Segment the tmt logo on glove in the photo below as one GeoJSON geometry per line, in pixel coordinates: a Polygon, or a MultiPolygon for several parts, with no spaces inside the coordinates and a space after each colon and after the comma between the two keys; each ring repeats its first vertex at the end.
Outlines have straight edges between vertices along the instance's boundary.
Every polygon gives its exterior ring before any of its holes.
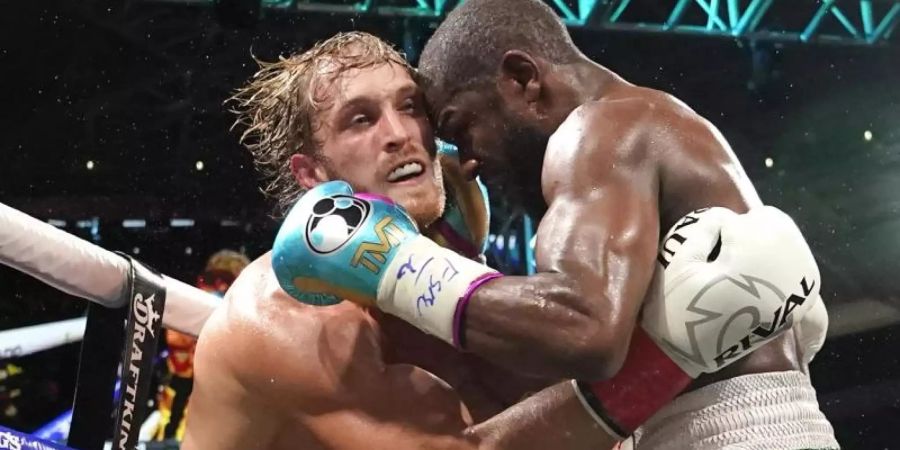
{"type": "MultiPolygon", "coordinates": [[[[323,198],[316,202],[307,223],[305,236],[308,245],[314,252],[324,255],[340,250],[346,243],[352,240],[362,224],[370,216],[371,206],[365,199],[365,194],[357,194],[363,198],[339,194],[323,198]]],[[[361,265],[374,274],[378,274],[387,259],[385,255],[393,246],[398,244],[405,234],[389,215],[379,221],[373,228],[376,241],[363,241],[356,246],[349,264],[355,268],[361,265]]]]}
{"type": "Polygon", "coordinates": [[[364,241],[357,246],[351,261],[351,266],[357,267],[361,264],[374,274],[379,274],[381,267],[387,262],[386,254],[406,236],[403,230],[395,223],[393,217],[383,217],[374,227],[374,233],[379,242],[364,241]]]}
{"type": "Polygon", "coordinates": [[[388,198],[366,193],[354,193],[350,185],[342,181],[333,181],[320,184],[303,195],[290,211],[277,235],[273,249],[273,268],[283,289],[292,296],[306,303],[318,305],[332,305],[346,299],[370,306],[375,300],[381,276],[401,243],[419,234],[416,225],[403,209],[388,198]]]}
{"type": "Polygon", "coordinates": [[[461,312],[474,289],[491,279],[498,277],[499,273],[482,264],[442,247],[419,232],[417,225],[402,207],[388,198],[366,193],[354,193],[350,185],[342,181],[329,181],[310,189],[295,203],[278,232],[272,249],[272,268],[282,289],[292,297],[306,304],[324,306],[337,304],[346,299],[366,307],[374,307],[405,320],[426,332],[454,345],[460,346],[461,312]]]}

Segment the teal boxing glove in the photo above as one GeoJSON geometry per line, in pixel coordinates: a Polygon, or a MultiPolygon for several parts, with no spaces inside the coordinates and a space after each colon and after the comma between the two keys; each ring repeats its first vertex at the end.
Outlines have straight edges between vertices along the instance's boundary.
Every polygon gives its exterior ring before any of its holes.
{"type": "Polygon", "coordinates": [[[347,182],[333,181],[321,184],[304,194],[291,210],[276,237],[272,255],[273,269],[282,288],[293,297],[302,302],[315,305],[331,305],[346,299],[367,307],[376,307],[456,346],[460,346],[459,331],[463,311],[471,293],[485,281],[501,276],[498,272],[443,247],[419,233],[415,224],[402,207],[384,197],[363,193],[355,194],[347,182]]]}
{"type": "Polygon", "coordinates": [[[483,260],[483,254],[486,250],[489,231],[490,205],[486,186],[477,178],[471,181],[462,173],[457,148],[453,145],[437,140],[438,158],[441,162],[446,198],[446,206],[441,218],[424,230],[424,234],[442,246],[473,259],[483,260]]]}

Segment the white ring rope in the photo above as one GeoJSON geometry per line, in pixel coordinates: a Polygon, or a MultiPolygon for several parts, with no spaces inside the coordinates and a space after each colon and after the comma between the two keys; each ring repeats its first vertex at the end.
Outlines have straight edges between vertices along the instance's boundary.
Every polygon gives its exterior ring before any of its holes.
{"type": "MultiPolygon", "coordinates": [[[[118,307],[124,305],[124,292],[128,268],[128,263],[123,257],[56,228],[15,209],[0,203],[0,263],[28,274],[66,293],[86,299],[108,307],[118,307]]],[[[167,295],[165,309],[162,320],[165,327],[189,334],[197,337],[203,325],[220,301],[216,296],[164,275],[167,295]]]]}
{"type": "Polygon", "coordinates": [[[57,347],[63,345],[80,341],[83,337],[86,324],[86,318],[78,318],[0,331],[0,360],[10,358],[23,356],[57,347]]]}

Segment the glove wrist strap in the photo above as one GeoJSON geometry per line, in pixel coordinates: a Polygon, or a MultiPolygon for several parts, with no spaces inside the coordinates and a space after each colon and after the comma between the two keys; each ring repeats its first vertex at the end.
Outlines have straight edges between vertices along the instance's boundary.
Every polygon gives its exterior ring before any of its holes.
{"type": "Polygon", "coordinates": [[[501,275],[495,270],[459,255],[438,245],[426,237],[418,236],[404,242],[386,269],[378,288],[377,305],[383,311],[401,318],[426,332],[459,347],[459,329],[464,309],[469,297],[485,281],[501,275]]]}
{"type": "Polygon", "coordinates": [[[575,382],[576,393],[583,404],[600,425],[622,438],[627,437],[686,388],[693,378],[686,373],[654,343],[651,337],[642,328],[636,327],[624,365],[615,376],[607,380],[592,382],[575,382]]]}

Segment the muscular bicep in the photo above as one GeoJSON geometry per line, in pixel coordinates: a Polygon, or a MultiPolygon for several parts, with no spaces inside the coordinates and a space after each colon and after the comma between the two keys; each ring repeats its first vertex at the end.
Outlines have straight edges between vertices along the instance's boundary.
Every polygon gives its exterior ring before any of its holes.
{"type": "MultiPolygon", "coordinates": [[[[645,151],[638,131],[614,129],[616,122],[600,122],[607,125],[586,130],[566,123],[559,129],[563,135],[573,127],[582,133],[578,139],[554,137],[549,146],[543,181],[549,209],[538,229],[536,255],[538,272],[553,272],[563,274],[586,301],[580,303],[589,313],[606,321],[623,338],[629,335],[655,270],[654,262],[659,239],[658,178],[655,162],[645,151]]],[[[587,116],[584,121],[597,122],[596,118],[587,116]]]]}
{"type": "Polygon", "coordinates": [[[631,323],[644,297],[655,267],[653,263],[658,241],[658,221],[654,203],[627,189],[613,189],[621,192],[617,198],[563,199],[551,205],[547,218],[538,231],[536,259],[538,272],[555,272],[564,275],[574,287],[575,292],[585,300],[580,303],[586,309],[585,313],[608,320],[610,324],[622,322],[631,323]],[[600,307],[603,311],[591,311],[600,307]]]}
{"type": "Polygon", "coordinates": [[[564,122],[550,140],[544,160],[541,183],[548,210],[541,220],[536,241],[537,274],[526,277],[507,276],[488,282],[474,292],[466,309],[465,338],[467,348],[502,365],[539,376],[587,379],[600,379],[616,374],[625,356],[638,312],[653,278],[659,233],[658,198],[659,184],[656,159],[647,155],[644,130],[615,109],[609,112],[589,113],[577,110],[564,122]]]}

